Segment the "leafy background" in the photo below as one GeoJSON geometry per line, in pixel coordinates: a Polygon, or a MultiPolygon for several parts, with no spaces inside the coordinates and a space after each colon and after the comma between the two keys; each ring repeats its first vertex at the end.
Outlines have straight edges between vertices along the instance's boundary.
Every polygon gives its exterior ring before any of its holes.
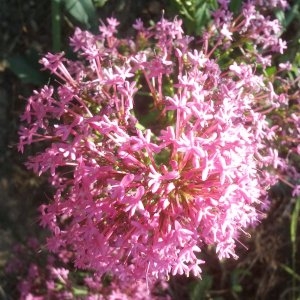
{"type": "MultiPolygon", "coordinates": [[[[10,256],[14,243],[24,243],[30,235],[42,239],[47,233],[41,230],[37,223],[38,217],[37,207],[48,200],[51,191],[45,178],[38,178],[26,170],[23,164],[27,156],[35,149],[28,149],[23,157],[16,151],[17,135],[20,114],[24,107],[26,98],[37,88],[49,80],[49,74],[40,72],[39,57],[48,51],[64,51],[68,53],[68,37],[77,25],[95,32],[100,20],[113,15],[121,22],[119,35],[125,36],[131,33],[131,25],[138,17],[149,23],[159,20],[162,14],[169,18],[177,16],[183,19],[186,32],[190,35],[200,35],[203,28],[210,20],[210,13],[217,5],[215,0],[163,0],[159,1],[127,0],[31,0],[27,1],[15,0],[0,0],[0,87],[0,299],[16,299],[16,286],[18,278],[7,278],[4,273],[4,267],[10,256]]],[[[238,252],[240,259],[236,261],[230,260],[220,262],[209,249],[203,249],[207,262],[204,267],[202,280],[177,276],[170,279],[170,292],[172,299],[293,299],[300,299],[299,226],[300,200],[291,202],[290,189],[281,183],[271,189],[272,199],[271,209],[267,218],[255,229],[250,229],[251,237],[242,241],[245,246],[240,245],[238,252]]],[[[284,26],[283,38],[288,41],[288,50],[283,56],[276,58],[280,61],[289,59],[298,71],[300,63],[299,40],[300,36],[300,1],[290,1],[290,9],[286,11],[279,10],[274,13],[284,26]]],[[[231,8],[232,12],[237,12],[243,1],[231,0],[231,8]]],[[[42,253],[47,250],[41,245],[42,253]]]]}

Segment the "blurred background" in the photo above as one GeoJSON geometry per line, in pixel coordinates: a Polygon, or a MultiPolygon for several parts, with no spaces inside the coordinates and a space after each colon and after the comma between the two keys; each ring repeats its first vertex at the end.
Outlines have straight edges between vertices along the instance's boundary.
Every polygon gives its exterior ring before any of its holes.
{"type": "MultiPolygon", "coordinates": [[[[96,32],[100,19],[113,16],[120,21],[119,32],[120,36],[126,36],[132,32],[131,24],[139,17],[147,24],[158,21],[164,12],[165,17],[170,18],[177,16],[183,19],[185,31],[190,35],[200,35],[203,28],[210,20],[210,11],[216,7],[216,1],[192,0],[188,1],[172,0],[56,0],[0,0],[0,185],[0,299],[18,299],[17,286],[20,278],[6,276],[5,269],[16,244],[26,244],[29,237],[34,237],[41,241],[40,250],[34,254],[37,256],[46,251],[42,243],[47,233],[38,226],[38,206],[48,201],[51,191],[46,178],[38,178],[23,166],[27,156],[34,152],[33,148],[27,149],[24,156],[17,152],[19,117],[25,106],[25,99],[31,95],[33,90],[48,82],[49,75],[40,71],[38,61],[45,52],[52,51],[70,51],[68,47],[68,38],[73,32],[76,26],[96,32]]],[[[272,200],[269,216],[254,230],[250,230],[251,238],[243,240],[244,246],[238,248],[239,261],[231,260],[220,262],[208,249],[203,251],[207,262],[203,267],[203,280],[178,276],[170,279],[168,293],[172,299],[283,299],[300,299],[299,237],[297,235],[299,208],[291,198],[291,191],[286,185],[279,184],[271,190],[272,200]]],[[[273,13],[282,23],[284,29],[283,38],[288,41],[288,50],[284,57],[293,61],[299,58],[300,18],[299,1],[290,1],[290,8],[286,11],[279,10],[273,13]]],[[[231,5],[234,10],[241,5],[242,1],[234,0],[231,5]]]]}

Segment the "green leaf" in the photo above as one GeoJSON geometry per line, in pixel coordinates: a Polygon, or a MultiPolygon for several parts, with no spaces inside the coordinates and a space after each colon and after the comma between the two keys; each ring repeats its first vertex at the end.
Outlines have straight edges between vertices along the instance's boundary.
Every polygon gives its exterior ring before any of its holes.
{"type": "Polygon", "coordinates": [[[231,11],[235,14],[238,14],[240,12],[242,5],[243,1],[241,0],[231,0],[230,2],[230,6],[229,6],[231,11]]]}
{"type": "Polygon", "coordinates": [[[298,281],[300,281],[300,275],[298,274],[292,269],[286,265],[284,264],[279,265],[289,274],[295,279],[298,281]]]}
{"type": "MultiPolygon", "coordinates": [[[[192,22],[194,21],[194,19],[192,15],[190,14],[191,8],[190,10],[189,6],[186,7],[184,2],[183,2],[179,0],[175,0],[178,5],[179,8],[178,9],[182,15],[183,15],[189,20],[192,22]]],[[[190,3],[187,4],[191,5],[190,3]]]]}
{"type": "Polygon", "coordinates": [[[195,17],[197,30],[199,30],[206,24],[208,17],[208,7],[207,3],[203,3],[195,12],[195,17]]]}
{"type": "MultiPolygon", "coordinates": [[[[20,79],[25,83],[29,83],[37,85],[44,85],[47,80],[47,76],[41,72],[38,66],[32,62],[30,55],[31,54],[26,54],[22,56],[17,54],[12,56],[7,59],[10,70],[20,79]]],[[[38,61],[38,58],[35,60],[38,61]]]]}
{"type": "Polygon", "coordinates": [[[266,68],[265,73],[268,77],[270,77],[276,73],[277,71],[276,67],[274,66],[266,68]]]}
{"type": "MultiPolygon", "coordinates": [[[[300,1],[299,0],[295,2],[291,8],[291,9],[288,10],[284,19],[282,23],[282,24],[285,28],[285,29],[295,20],[293,19],[298,19],[298,21],[300,17],[299,8],[300,1]]],[[[276,16],[277,18],[277,15],[276,16]]]]}
{"type": "Polygon", "coordinates": [[[291,221],[290,233],[291,235],[291,241],[294,245],[296,243],[297,231],[298,220],[300,211],[300,197],[296,199],[296,202],[295,207],[292,214],[291,221]]]}
{"type": "Polygon", "coordinates": [[[235,294],[241,293],[243,290],[243,288],[240,282],[242,277],[243,277],[247,275],[251,276],[251,274],[249,271],[242,269],[236,269],[232,271],[230,276],[231,282],[231,291],[235,294]]]}
{"type": "Polygon", "coordinates": [[[73,295],[76,296],[86,296],[88,293],[87,289],[83,287],[82,288],[80,287],[74,287],[73,290],[73,295]]]}
{"type": "Polygon", "coordinates": [[[217,7],[217,4],[215,0],[191,0],[187,1],[181,0],[175,0],[171,1],[177,8],[176,8],[180,13],[183,18],[189,34],[199,34],[211,19],[210,17],[211,11],[217,7]]]}
{"type": "Polygon", "coordinates": [[[97,16],[95,7],[93,4],[92,0],[63,0],[64,5],[67,12],[78,22],[82,24],[87,28],[96,28],[97,24],[97,16]]]}
{"type": "Polygon", "coordinates": [[[206,299],[207,295],[207,293],[210,289],[212,285],[212,277],[210,276],[206,276],[192,285],[189,294],[189,299],[194,300],[199,300],[206,299]]]}
{"type": "Polygon", "coordinates": [[[286,20],[284,11],[282,10],[279,10],[275,11],[275,13],[276,17],[281,24],[285,27],[286,27],[287,23],[286,25],[286,20]]]}
{"type": "Polygon", "coordinates": [[[105,3],[109,0],[93,0],[95,6],[97,7],[101,7],[105,5],[105,3]]]}
{"type": "Polygon", "coordinates": [[[52,0],[51,5],[51,12],[52,32],[52,41],[53,47],[52,47],[54,52],[57,52],[61,50],[61,4],[61,0],[52,0]]]}

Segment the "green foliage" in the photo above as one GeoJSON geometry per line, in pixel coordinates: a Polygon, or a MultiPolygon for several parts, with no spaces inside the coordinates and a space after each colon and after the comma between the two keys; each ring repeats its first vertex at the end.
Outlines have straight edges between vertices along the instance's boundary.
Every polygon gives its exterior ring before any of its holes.
{"type": "Polygon", "coordinates": [[[295,21],[299,21],[300,19],[300,0],[295,0],[297,1],[292,1],[294,2],[289,5],[291,5],[290,9],[285,12],[282,10],[278,10],[275,12],[276,18],[280,21],[285,31],[291,23],[295,21]]]}
{"type": "MultiPolygon", "coordinates": [[[[100,7],[104,5],[107,0],[79,0],[81,1],[73,0],[51,0],[51,28],[52,48],[53,52],[61,51],[63,47],[61,35],[63,25],[62,20],[64,16],[70,16],[74,21],[82,27],[92,30],[96,29],[98,25],[98,17],[96,7],[100,7]]],[[[22,54],[12,54],[7,60],[9,68],[22,82],[37,85],[42,85],[47,81],[47,77],[40,72],[40,65],[36,63],[40,57],[35,51],[29,49],[28,53],[22,54]]]]}
{"type": "Polygon", "coordinates": [[[212,286],[213,280],[212,276],[206,275],[207,276],[203,276],[202,279],[196,281],[192,283],[190,288],[189,291],[189,299],[192,300],[198,300],[207,299],[208,293],[212,286]]]}
{"type": "Polygon", "coordinates": [[[93,0],[94,6],[97,7],[101,7],[105,5],[105,3],[109,0],[93,0]]]}
{"type": "MultiPolygon", "coordinates": [[[[96,9],[92,1],[93,0],[83,0],[79,1],[75,0],[61,0],[65,10],[69,15],[73,17],[75,21],[79,23],[85,27],[89,29],[93,29],[97,28],[98,23],[97,12],[96,14],[96,9]]],[[[101,3],[105,3],[105,1],[101,1],[101,3]]],[[[99,0],[98,3],[99,5],[99,0]]]]}
{"type": "Polygon", "coordinates": [[[24,83],[37,85],[41,85],[45,84],[47,80],[47,76],[43,73],[40,72],[40,66],[36,63],[39,59],[38,55],[35,51],[31,50],[22,55],[16,54],[11,56],[7,59],[10,70],[24,83]]]}
{"type": "Polygon", "coordinates": [[[175,7],[175,9],[180,13],[180,17],[184,19],[184,23],[189,34],[200,34],[203,28],[210,22],[211,18],[211,11],[217,8],[217,0],[187,0],[189,1],[181,0],[171,0],[171,5],[175,7]]]}
{"type": "Polygon", "coordinates": [[[284,270],[295,279],[300,282],[300,275],[296,273],[293,269],[288,266],[284,264],[281,265],[281,266],[283,270],[284,270]]]}
{"type": "Polygon", "coordinates": [[[238,14],[240,11],[243,1],[241,0],[231,0],[230,3],[230,9],[234,14],[238,14]]]}
{"type": "Polygon", "coordinates": [[[96,7],[101,7],[105,4],[107,0],[99,0],[95,1],[89,0],[79,0],[81,1],[73,0],[51,0],[52,31],[53,51],[57,52],[61,50],[61,28],[62,30],[61,18],[63,13],[69,16],[78,24],[82,27],[92,30],[96,30],[98,23],[98,17],[96,7]]]}
{"type": "Polygon", "coordinates": [[[293,244],[293,251],[295,255],[296,253],[296,245],[298,221],[300,212],[300,198],[299,196],[296,200],[295,206],[293,212],[292,211],[291,222],[290,231],[292,246],[293,244]]]}
{"type": "Polygon", "coordinates": [[[272,67],[268,67],[264,70],[263,71],[264,75],[269,78],[273,77],[277,72],[277,70],[276,66],[270,66],[272,67]]]}
{"type": "Polygon", "coordinates": [[[60,1],[62,0],[52,0],[51,3],[51,13],[52,33],[52,45],[53,51],[55,51],[56,52],[61,50],[61,20],[60,5],[60,1]]]}
{"type": "Polygon", "coordinates": [[[86,296],[88,293],[87,289],[84,287],[73,287],[72,291],[74,296],[78,297],[82,296],[86,296]]]}
{"type": "Polygon", "coordinates": [[[248,275],[249,276],[251,276],[251,273],[245,269],[237,268],[233,270],[230,275],[231,283],[231,292],[235,299],[239,299],[239,294],[241,294],[243,290],[243,287],[241,283],[241,278],[242,278],[248,275]]]}
{"type": "Polygon", "coordinates": [[[292,295],[288,298],[283,298],[285,299],[298,300],[300,299],[300,291],[299,287],[300,279],[300,275],[297,273],[296,272],[294,267],[292,268],[287,265],[283,264],[281,264],[281,268],[291,276],[292,280],[292,287],[288,289],[284,292],[286,294],[290,292],[291,294],[292,295]],[[298,290],[298,295],[297,293],[298,290]],[[296,282],[297,280],[297,284],[296,282]]]}

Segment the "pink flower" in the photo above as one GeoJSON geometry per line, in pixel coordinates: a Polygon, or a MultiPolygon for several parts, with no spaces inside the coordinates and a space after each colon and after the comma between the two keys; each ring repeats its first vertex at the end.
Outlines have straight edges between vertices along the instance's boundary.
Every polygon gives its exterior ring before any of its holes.
{"type": "MultiPolygon", "coordinates": [[[[190,39],[184,36],[180,20],[168,21],[162,18],[155,26],[145,29],[139,20],[134,26],[138,32],[136,40],[121,40],[127,50],[123,52],[115,35],[118,22],[114,19],[107,20],[108,25],[100,25],[100,37],[76,30],[71,42],[75,50],[80,52],[79,63],[66,60],[60,55],[47,54],[42,63],[63,81],[56,94],[54,87],[45,87],[30,97],[22,119],[29,124],[20,130],[20,151],[27,144],[44,141],[44,150],[30,159],[27,166],[39,174],[47,173],[55,190],[53,201],[41,208],[41,224],[51,229],[52,237],[48,239],[48,247],[55,252],[68,249],[72,250],[76,267],[94,270],[99,275],[112,272],[121,278],[151,280],[177,274],[200,276],[202,260],[198,257],[203,245],[213,245],[220,258],[235,257],[235,242],[247,226],[256,224],[260,216],[261,198],[272,178],[256,170],[264,166],[280,166],[277,151],[269,150],[274,131],[270,129],[263,110],[266,105],[276,106],[278,99],[270,84],[257,75],[253,65],[232,63],[228,68],[221,69],[208,51],[209,44],[204,40],[201,50],[190,49],[190,39]],[[139,50],[139,40],[146,31],[152,42],[146,50],[139,50]],[[145,112],[138,107],[138,98],[145,106],[145,112]],[[95,55],[91,56],[88,49],[93,49],[95,55]],[[80,66],[80,76],[75,74],[80,66]]],[[[230,30],[238,30],[228,23],[232,17],[226,9],[228,1],[220,1],[224,14],[220,12],[218,17],[223,29],[215,41],[217,48],[225,35],[227,40],[235,39],[230,30]]],[[[257,18],[250,18],[245,33],[252,38],[257,35],[257,18]]],[[[67,280],[67,272],[55,269],[59,279],[67,280]]],[[[265,36],[260,42],[273,39],[265,36]]]]}

